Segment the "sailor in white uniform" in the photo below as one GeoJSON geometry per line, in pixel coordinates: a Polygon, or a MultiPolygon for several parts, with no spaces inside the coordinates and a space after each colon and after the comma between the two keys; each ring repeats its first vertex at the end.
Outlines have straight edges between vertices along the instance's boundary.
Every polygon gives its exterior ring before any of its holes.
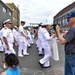
{"type": "Polygon", "coordinates": [[[39,56],[43,55],[43,53],[42,48],[43,50],[42,45],[42,40],[41,42],[42,36],[42,28],[40,23],[39,25],[38,36],[38,44],[37,42],[38,46],[39,56]]]}
{"type": "Polygon", "coordinates": [[[5,50],[5,55],[7,55],[11,53],[17,54],[16,53],[13,47],[13,43],[15,42],[17,46],[17,42],[13,36],[12,30],[9,28],[11,28],[11,24],[12,24],[10,19],[7,20],[3,22],[5,26],[3,30],[2,31],[3,42],[5,50]]]}
{"type": "MultiPolygon", "coordinates": [[[[25,28],[28,26],[24,25],[23,27],[24,29],[24,33],[27,34],[25,35],[29,37],[29,31],[25,28]]],[[[30,42],[30,38],[26,40],[28,48],[29,47],[31,47],[30,42]]]]}
{"type": "Polygon", "coordinates": [[[4,51],[3,45],[2,36],[2,28],[0,26],[0,53],[3,53],[4,51]]]}
{"type": "Polygon", "coordinates": [[[18,27],[16,26],[14,26],[13,31],[12,29],[13,35],[17,41],[18,41],[17,37],[18,39],[18,27]]]}
{"type": "Polygon", "coordinates": [[[50,60],[50,56],[53,55],[51,53],[51,49],[48,43],[48,41],[52,40],[54,38],[55,34],[54,33],[51,37],[49,34],[47,30],[50,29],[50,28],[49,24],[42,24],[42,32],[41,37],[43,37],[39,39],[42,41],[42,46],[44,50],[44,57],[43,58],[39,60],[39,63],[42,68],[47,68],[51,66],[50,63],[49,58],[50,60]]]}
{"type": "Polygon", "coordinates": [[[21,25],[19,26],[18,33],[18,44],[19,42],[18,55],[19,57],[23,57],[24,54],[25,55],[29,55],[29,53],[27,53],[27,44],[26,39],[28,39],[28,35],[27,37],[24,33],[23,25],[24,27],[25,23],[24,21],[21,21],[21,25]],[[23,50],[23,56],[22,54],[22,49],[23,50]]]}

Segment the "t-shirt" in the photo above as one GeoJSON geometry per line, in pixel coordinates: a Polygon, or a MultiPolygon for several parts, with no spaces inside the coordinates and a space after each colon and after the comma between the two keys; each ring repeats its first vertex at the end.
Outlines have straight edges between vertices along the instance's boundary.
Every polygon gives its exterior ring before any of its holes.
{"type": "Polygon", "coordinates": [[[5,71],[7,75],[20,75],[20,71],[19,67],[15,67],[17,68],[9,68],[5,71]]]}
{"type": "Polygon", "coordinates": [[[75,54],[75,26],[74,26],[70,28],[65,37],[64,35],[64,37],[67,41],[67,43],[65,45],[65,52],[67,53],[74,52],[75,54]]]}

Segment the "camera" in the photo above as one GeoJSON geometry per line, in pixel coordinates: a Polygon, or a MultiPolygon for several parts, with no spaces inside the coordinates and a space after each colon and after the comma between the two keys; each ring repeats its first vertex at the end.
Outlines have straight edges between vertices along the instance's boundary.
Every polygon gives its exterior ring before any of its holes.
{"type": "Polygon", "coordinates": [[[52,25],[54,30],[56,31],[56,28],[57,24],[54,24],[52,25]]]}

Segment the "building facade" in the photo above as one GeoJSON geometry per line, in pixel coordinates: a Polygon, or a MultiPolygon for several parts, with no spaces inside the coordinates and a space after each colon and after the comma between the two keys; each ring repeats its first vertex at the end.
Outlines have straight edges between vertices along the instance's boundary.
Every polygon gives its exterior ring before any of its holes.
{"type": "Polygon", "coordinates": [[[75,10],[75,2],[73,2],[73,3],[69,5],[56,14],[53,19],[54,24],[59,24],[62,30],[63,29],[69,29],[70,25],[69,26],[66,16],[67,18],[67,14],[68,16],[70,12],[74,10],[75,10]]]}
{"type": "Polygon", "coordinates": [[[0,0],[0,27],[3,27],[3,22],[8,19],[11,19],[12,21],[12,11],[4,2],[0,0]]]}
{"type": "Polygon", "coordinates": [[[13,12],[12,16],[13,16],[12,22],[13,26],[19,26],[20,20],[20,12],[18,6],[16,7],[17,6],[13,3],[6,3],[8,7],[9,6],[12,10],[13,12]]]}

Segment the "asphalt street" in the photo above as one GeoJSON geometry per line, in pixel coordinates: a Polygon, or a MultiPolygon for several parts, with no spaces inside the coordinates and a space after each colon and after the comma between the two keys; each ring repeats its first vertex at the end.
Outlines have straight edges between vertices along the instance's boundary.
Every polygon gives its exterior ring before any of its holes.
{"type": "MultiPolygon", "coordinates": [[[[64,46],[62,45],[58,42],[59,56],[59,61],[56,61],[51,58],[50,59],[51,63],[51,67],[50,68],[46,68],[42,69],[38,63],[39,59],[40,59],[44,56],[39,56],[38,53],[38,51],[36,47],[35,42],[32,46],[31,44],[31,48],[28,48],[29,56],[19,57],[20,64],[19,64],[21,71],[21,75],[64,75],[64,46]]],[[[4,53],[0,53],[0,73],[6,69],[3,68],[3,64],[2,61],[4,57],[4,53]]],[[[18,48],[14,46],[14,49],[16,50],[16,54],[18,49],[18,48]]]]}

